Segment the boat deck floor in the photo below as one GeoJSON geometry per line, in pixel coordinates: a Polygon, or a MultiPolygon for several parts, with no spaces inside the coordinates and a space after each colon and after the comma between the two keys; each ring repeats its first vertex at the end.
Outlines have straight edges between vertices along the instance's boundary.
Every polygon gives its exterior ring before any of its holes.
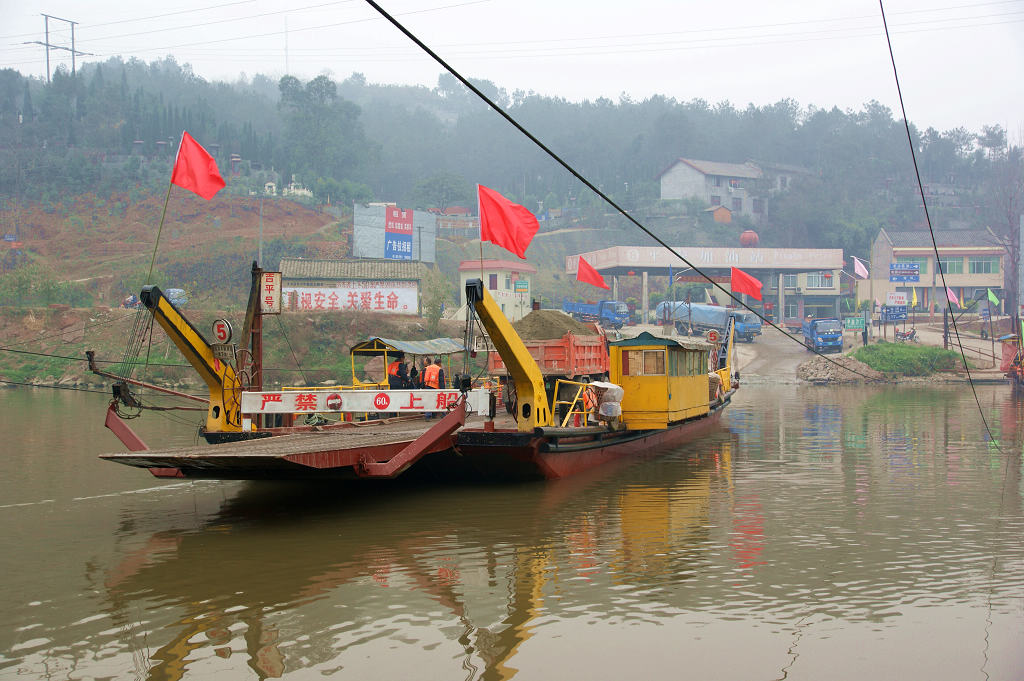
{"type": "MultiPolygon", "coordinates": [[[[421,418],[386,419],[376,423],[363,423],[356,427],[332,428],[319,432],[282,435],[230,442],[214,445],[204,444],[170,449],[121,452],[102,454],[99,458],[127,465],[151,469],[158,476],[181,477],[174,469],[184,472],[186,477],[239,477],[244,478],[274,476],[313,469],[351,469],[353,476],[360,461],[387,461],[438,422],[439,416],[431,420],[421,418]]],[[[466,420],[466,428],[482,428],[486,418],[472,414],[466,420]]],[[[495,418],[496,428],[515,427],[510,417],[502,414],[495,418]]],[[[451,443],[450,439],[438,444],[433,451],[447,449],[451,443]]]]}

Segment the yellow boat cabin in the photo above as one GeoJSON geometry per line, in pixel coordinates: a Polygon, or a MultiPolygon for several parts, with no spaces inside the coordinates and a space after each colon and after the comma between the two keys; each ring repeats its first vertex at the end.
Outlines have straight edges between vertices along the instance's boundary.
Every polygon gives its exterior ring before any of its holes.
{"type": "Polygon", "coordinates": [[[621,422],[630,430],[667,428],[670,424],[707,414],[710,409],[709,386],[709,362],[717,347],[710,343],[695,339],[677,340],[659,337],[645,332],[634,338],[610,343],[610,369],[609,380],[623,388],[621,422]]]}

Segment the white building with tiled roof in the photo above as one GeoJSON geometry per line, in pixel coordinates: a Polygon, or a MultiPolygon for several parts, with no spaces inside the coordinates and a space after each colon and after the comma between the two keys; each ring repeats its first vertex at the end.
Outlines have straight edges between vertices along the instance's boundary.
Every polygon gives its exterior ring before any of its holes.
{"type": "Polygon", "coordinates": [[[764,200],[758,193],[758,182],[763,176],[762,170],[753,163],[747,162],[742,164],[679,158],[659,175],[662,200],[672,200],[698,198],[710,206],[723,205],[735,214],[745,215],[758,222],[764,212],[764,200]]]}
{"type": "Polygon", "coordinates": [[[466,305],[465,288],[467,279],[482,278],[484,285],[509,320],[516,321],[531,312],[532,294],[532,275],[537,274],[537,269],[527,262],[498,259],[462,261],[459,266],[459,277],[460,305],[466,305]]]}
{"type": "Polygon", "coordinates": [[[945,305],[946,297],[943,284],[951,290],[961,302],[986,297],[989,290],[993,291],[1000,299],[1004,298],[1006,252],[999,239],[990,229],[978,230],[943,230],[934,232],[934,246],[931,233],[926,230],[900,231],[881,229],[872,245],[869,263],[869,279],[858,281],[859,298],[874,298],[884,304],[888,292],[903,292],[910,301],[917,299],[917,310],[929,310],[936,303],[940,308],[945,305]],[[898,268],[900,264],[912,265],[913,273],[909,274],[898,268]],[[935,253],[937,247],[938,264],[935,253]]]}

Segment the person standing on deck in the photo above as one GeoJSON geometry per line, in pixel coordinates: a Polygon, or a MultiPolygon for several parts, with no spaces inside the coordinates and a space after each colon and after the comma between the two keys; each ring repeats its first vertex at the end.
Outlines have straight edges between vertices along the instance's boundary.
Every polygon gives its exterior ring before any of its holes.
{"type": "MultiPolygon", "coordinates": [[[[425,367],[421,373],[424,389],[431,389],[438,390],[445,386],[445,379],[440,358],[434,358],[433,362],[425,367]]],[[[427,420],[432,419],[433,413],[428,413],[424,415],[427,420]]]]}
{"type": "Polygon", "coordinates": [[[387,377],[389,389],[402,389],[406,387],[407,379],[407,368],[404,362],[404,354],[400,354],[388,365],[387,372],[387,377]]]}

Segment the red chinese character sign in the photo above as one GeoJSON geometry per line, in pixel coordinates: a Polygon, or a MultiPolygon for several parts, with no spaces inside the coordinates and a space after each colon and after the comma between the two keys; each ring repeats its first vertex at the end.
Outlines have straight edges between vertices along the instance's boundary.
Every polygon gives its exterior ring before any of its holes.
{"type": "Polygon", "coordinates": [[[366,281],[344,280],[331,287],[325,286],[318,287],[290,286],[285,290],[284,302],[287,309],[295,311],[310,312],[329,312],[356,311],[414,315],[419,314],[418,301],[418,281],[384,280],[366,281]]]}
{"type": "Polygon", "coordinates": [[[261,275],[260,290],[260,308],[262,314],[280,314],[282,309],[282,281],[280,272],[263,272],[261,275]]]}
{"type": "MultiPolygon", "coordinates": [[[[277,413],[348,412],[367,413],[392,412],[404,413],[415,412],[444,412],[454,406],[461,394],[454,390],[426,390],[360,390],[346,391],[344,395],[330,390],[243,392],[241,398],[241,409],[244,414],[277,413]]],[[[486,414],[490,403],[488,390],[476,389],[467,394],[469,411],[486,414]]]]}
{"type": "Polygon", "coordinates": [[[414,216],[412,210],[402,210],[395,206],[387,206],[385,216],[385,243],[384,256],[386,259],[413,260],[413,224],[414,216]]]}

